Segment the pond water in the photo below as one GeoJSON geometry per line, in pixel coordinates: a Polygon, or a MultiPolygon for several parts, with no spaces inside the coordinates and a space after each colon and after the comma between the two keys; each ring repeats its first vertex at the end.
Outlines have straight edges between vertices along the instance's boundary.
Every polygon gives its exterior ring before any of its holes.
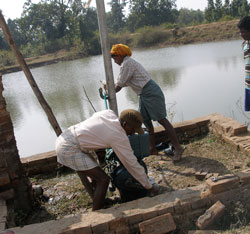
{"type": "MultiPolygon", "coordinates": [[[[243,123],[249,123],[250,115],[243,112],[244,84],[244,62],[241,47],[242,40],[232,41],[198,44],[156,49],[148,49],[133,51],[133,57],[144,66],[151,76],[161,87],[165,95],[169,119],[172,123],[188,120],[217,112],[243,123]]],[[[85,58],[51,65],[30,70],[39,87],[52,110],[62,130],[87,118],[95,112],[87,99],[83,89],[84,86],[88,96],[97,111],[105,109],[104,101],[100,98],[98,89],[101,85],[99,80],[105,80],[105,75],[102,55],[85,58]]],[[[34,94],[23,72],[18,72],[3,75],[4,95],[14,126],[15,135],[20,156],[23,157],[54,150],[56,135],[34,94]]],[[[124,88],[117,94],[118,112],[128,108],[138,108],[138,98],[130,88],[124,88]]],[[[113,63],[114,79],[118,75],[120,67],[113,63]]]]}

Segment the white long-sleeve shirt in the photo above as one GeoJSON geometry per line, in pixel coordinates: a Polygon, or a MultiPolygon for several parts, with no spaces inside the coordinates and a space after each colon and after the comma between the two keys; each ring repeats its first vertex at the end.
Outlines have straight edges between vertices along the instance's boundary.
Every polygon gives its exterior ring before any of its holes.
{"type": "Polygon", "coordinates": [[[118,118],[115,113],[111,110],[103,110],[105,111],[96,112],[93,116],[82,122],[78,124],[71,127],[76,138],[82,150],[94,150],[108,148],[112,148],[116,154],[119,159],[126,168],[131,175],[147,189],[150,189],[152,186],[149,181],[145,172],[144,168],[138,163],[137,159],[134,155],[127,135],[125,131],[122,127],[118,118]]]}

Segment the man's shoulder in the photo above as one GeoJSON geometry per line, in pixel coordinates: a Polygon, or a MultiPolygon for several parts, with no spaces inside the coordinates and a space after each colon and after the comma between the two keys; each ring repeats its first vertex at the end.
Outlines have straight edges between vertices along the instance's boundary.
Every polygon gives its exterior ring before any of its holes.
{"type": "Polygon", "coordinates": [[[114,118],[117,118],[117,116],[113,110],[107,109],[109,110],[103,110],[95,113],[94,115],[103,116],[114,118]]]}
{"type": "Polygon", "coordinates": [[[138,63],[135,61],[137,60],[135,60],[132,58],[128,56],[124,58],[123,64],[126,65],[130,65],[138,63]]]}

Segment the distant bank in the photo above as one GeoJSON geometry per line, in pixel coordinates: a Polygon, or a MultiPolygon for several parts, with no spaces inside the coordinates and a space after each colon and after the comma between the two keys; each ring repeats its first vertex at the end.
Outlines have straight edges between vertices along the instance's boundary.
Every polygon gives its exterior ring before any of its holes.
{"type": "MultiPolygon", "coordinates": [[[[173,29],[153,28],[143,31],[145,32],[140,33],[125,35],[121,35],[110,38],[111,44],[120,43],[127,44],[134,49],[140,49],[152,47],[167,47],[177,45],[211,42],[214,41],[233,40],[240,39],[239,31],[237,27],[238,20],[233,20],[231,21],[217,22],[188,27],[180,28],[177,27],[173,29]]],[[[38,67],[56,63],[60,61],[72,60],[77,59],[83,57],[81,53],[64,51],[64,50],[53,54],[49,54],[41,56],[31,57],[25,59],[30,68],[38,67]]],[[[0,68],[0,73],[5,74],[20,71],[19,65],[14,65],[0,68]]]]}

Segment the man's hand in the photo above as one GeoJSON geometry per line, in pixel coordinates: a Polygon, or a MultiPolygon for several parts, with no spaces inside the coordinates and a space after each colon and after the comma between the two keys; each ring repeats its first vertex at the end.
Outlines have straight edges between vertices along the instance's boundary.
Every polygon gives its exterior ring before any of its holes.
{"type": "Polygon", "coordinates": [[[116,84],[115,85],[115,91],[118,92],[123,88],[121,87],[116,84]]]}
{"type": "Polygon", "coordinates": [[[154,183],[153,185],[152,183],[152,188],[150,189],[148,189],[148,193],[150,197],[151,197],[155,196],[159,194],[159,189],[160,189],[158,184],[154,183]]]}

